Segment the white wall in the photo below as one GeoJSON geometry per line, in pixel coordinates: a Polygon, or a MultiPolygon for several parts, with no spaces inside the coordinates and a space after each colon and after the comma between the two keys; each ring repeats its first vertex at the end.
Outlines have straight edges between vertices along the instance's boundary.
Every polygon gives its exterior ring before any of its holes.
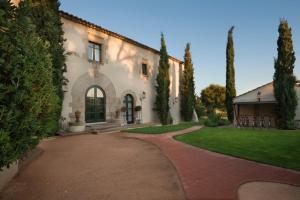
{"type": "Polygon", "coordinates": [[[276,101],[276,100],[273,93],[273,86],[272,82],[267,84],[253,90],[238,96],[232,101],[235,103],[252,102],[258,102],[257,95],[258,92],[260,92],[260,101],[263,102],[272,102],[276,101]]]}
{"type": "Polygon", "coordinates": [[[300,85],[296,85],[295,88],[297,95],[297,99],[298,97],[297,102],[298,103],[297,106],[295,120],[299,122],[297,122],[298,127],[300,127],[300,121],[299,123],[300,119],[300,85]]]}
{"type": "MultiPolygon", "coordinates": [[[[236,104],[241,104],[247,102],[258,103],[257,94],[259,90],[261,93],[261,102],[275,102],[276,100],[274,96],[273,85],[273,83],[272,82],[267,84],[253,90],[234,98],[233,103],[236,104]]],[[[296,110],[296,115],[294,119],[297,127],[300,128],[300,85],[298,84],[295,85],[295,89],[297,96],[297,100],[298,104],[296,110]]]]}

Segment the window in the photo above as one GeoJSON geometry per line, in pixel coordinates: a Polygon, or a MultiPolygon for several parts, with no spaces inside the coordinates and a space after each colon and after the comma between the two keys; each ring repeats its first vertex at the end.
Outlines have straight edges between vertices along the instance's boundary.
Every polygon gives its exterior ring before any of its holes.
{"type": "Polygon", "coordinates": [[[85,118],[86,122],[90,123],[95,122],[104,122],[105,120],[105,95],[104,91],[100,88],[96,86],[93,86],[87,90],[85,101],[86,101],[85,108],[85,118]]]}
{"type": "Polygon", "coordinates": [[[147,64],[142,64],[142,73],[144,76],[148,76],[148,68],[147,64]]]}
{"type": "Polygon", "coordinates": [[[88,59],[94,61],[100,62],[101,60],[101,44],[93,43],[94,42],[89,42],[88,47],[88,59]]]}

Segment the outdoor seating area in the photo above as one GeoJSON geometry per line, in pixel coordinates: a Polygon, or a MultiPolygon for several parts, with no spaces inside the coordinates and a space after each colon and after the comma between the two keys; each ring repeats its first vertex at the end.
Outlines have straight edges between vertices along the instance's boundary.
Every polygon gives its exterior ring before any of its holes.
{"type": "Polygon", "coordinates": [[[238,119],[238,127],[244,127],[261,128],[270,128],[275,126],[275,121],[274,117],[268,116],[260,116],[244,115],[240,115],[238,119]]]}

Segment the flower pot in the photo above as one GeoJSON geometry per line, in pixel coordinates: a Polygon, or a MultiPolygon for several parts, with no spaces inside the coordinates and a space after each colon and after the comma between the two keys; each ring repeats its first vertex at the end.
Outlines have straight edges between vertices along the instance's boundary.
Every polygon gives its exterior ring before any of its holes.
{"type": "Polygon", "coordinates": [[[76,122],[80,122],[80,120],[81,112],[77,110],[75,113],[76,122]]]}

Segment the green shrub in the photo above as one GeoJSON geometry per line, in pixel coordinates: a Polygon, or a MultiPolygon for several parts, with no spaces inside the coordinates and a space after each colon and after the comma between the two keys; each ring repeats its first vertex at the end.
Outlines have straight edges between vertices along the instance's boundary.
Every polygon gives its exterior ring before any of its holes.
{"type": "Polygon", "coordinates": [[[206,107],[200,102],[202,101],[196,101],[195,108],[196,113],[199,119],[204,116],[206,115],[206,107]]]}
{"type": "Polygon", "coordinates": [[[50,44],[46,50],[51,57],[52,80],[52,84],[55,88],[56,98],[56,105],[51,106],[51,110],[52,116],[45,119],[45,123],[49,123],[45,126],[47,134],[51,135],[55,133],[59,130],[59,121],[61,117],[62,105],[64,94],[62,85],[64,85],[68,82],[62,73],[66,72],[65,57],[64,53],[65,51],[63,46],[64,42],[62,24],[60,20],[59,9],[60,4],[58,0],[27,0],[28,6],[30,10],[29,15],[28,15],[35,26],[35,31],[39,38],[40,38],[44,41],[46,41],[50,44]]]}
{"type": "Polygon", "coordinates": [[[222,118],[221,115],[216,114],[213,112],[209,114],[207,119],[204,120],[204,125],[210,127],[214,127],[228,125],[231,123],[226,119],[222,118]]]}
{"type": "Polygon", "coordinates": [[[51,61],[51,55],[48,53],[49,43],[41,39],[36,33],[35,27],[29,16],[30,10],[26,1],[22,1],[18,8],[12,6],[8,0],[4,1],[0,1],[0,66],[1,71],[0,76],[0,149],[0,169],[4,166],[6,166],[18,159],[26,152],[36,146],[41,138],[55,129],[54,125],[53,113],[57,108],[59,99],[57,95],[56,88],[53,84],[53,71],[51,61]]]}
{"type": "Polygon", "coordinates": [[[138,112],[142,110],[142,107],[141,106],[137,106],[134,108],[135,112],[138,112]]]}
{"type": "Polygon", "coordinates": [[[14,160],[15,156],[15,154],[13,154],[13,148],[10,142],[10,140],[9,133],[2,130],[0,130],[0,162],[0,166],[4,166],[8,164],[11,160],[14,160]]]}

